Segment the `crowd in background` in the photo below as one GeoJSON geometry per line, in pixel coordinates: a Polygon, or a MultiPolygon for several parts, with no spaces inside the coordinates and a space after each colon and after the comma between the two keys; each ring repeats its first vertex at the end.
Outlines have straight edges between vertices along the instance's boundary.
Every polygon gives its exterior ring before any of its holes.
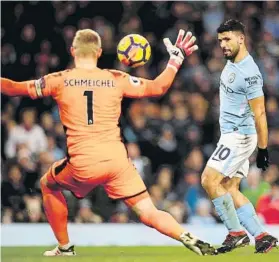
{"type": "MultiPolygon", "coordinates": [[[[191,30],[197,38],[199,51],[191,55],[185,62],[171,88],[165,96],[158,98],[135,100],[123,99],[123,115],[120,120],[125,141],[129,155],[146,184],[154,204],[159,208],[168,211],[180,222],[195,224],[212,224],[220,222],[200,184],[201,173],[209,157],[215,148],[220,134],[218,121],[219,111],[219,76],[226,62],[216,40],[216,28],[227,18],[237,18],[245,24],[247,30],[246,39],[248,48],[259,67],[264,79],[264,91],[266,95],[266,109],[269,127],[269,137],[270,167],[264,173],[255,166],[255,154],[251,158],[251,164],[248,179],[243,179],[241,190],[256,207],[258,213],[263,221],[270,224],[279,224],[279,2],[274,2],[164,2],[160,1],[146,2],[123,1],[119,2],[90,2],[86,1],[74,2],[49,2],[34,1],[30,2],[2,2],[1,53],[2,76],[20,81],[38,78],[46,74],[74,66],[69,51],[76,30],[87,28],[95,29],[102,37],[103,55],[99,62],[100,68],[114,68],[128,72],[134,75],[152,79],[162,71],[168,58],[162,40],[166,35],[174,42],[179,29],[191,30]],[[117,61],[116,54],[116,45],[123,36],[130,33],[138,33],[144,35],[149,41],[152,47],[152,57],[146,66],[135,69],[126,68],[117,61]]],[[[18,97],[10,98],[2,95],[1,118],[1,171],[2,189],[1,193],[2,223],[23,222],[45,222],[39,185],[39,180],[53,162],[64,157],[66,150],[66,140],[56,104],[51,98],[36,100],[18,97]]],[[[68,192],[64,192],[69,206],[69,221],[80,223],[90,222],[94,223],[109,222],[122,223],[137,222],[136,217],[122,202],[112,200],[107,197],[102,187],[97,187],[87,198],[78,201],[68,192]]]]}

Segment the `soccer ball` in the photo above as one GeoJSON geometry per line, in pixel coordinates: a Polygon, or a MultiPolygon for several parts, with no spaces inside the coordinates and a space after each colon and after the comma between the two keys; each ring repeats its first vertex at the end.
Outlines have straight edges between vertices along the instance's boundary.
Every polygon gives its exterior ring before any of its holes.
{"type": "Polygon", "coordinates": [[[151,53],[151,48],[149,43],[146,38],[138,34],[131,34],[122,38],[119,43],[117,47],[117,52],[118,58],[120,62],[127,66],[134,67],[132,68],[138,67],[143,65],[150,59],[151,53]]]}

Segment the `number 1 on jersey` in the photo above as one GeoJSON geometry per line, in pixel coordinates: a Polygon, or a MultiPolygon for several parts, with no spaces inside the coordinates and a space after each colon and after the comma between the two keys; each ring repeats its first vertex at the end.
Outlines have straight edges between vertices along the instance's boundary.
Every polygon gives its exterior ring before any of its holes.
{"type": "Polygon", "coordinates": [[[83,95],[87,97],[87,113],[88,121],[88,125],[92,125],[93,123],[93,91],[84,91],[84,94],[83,95]]]}

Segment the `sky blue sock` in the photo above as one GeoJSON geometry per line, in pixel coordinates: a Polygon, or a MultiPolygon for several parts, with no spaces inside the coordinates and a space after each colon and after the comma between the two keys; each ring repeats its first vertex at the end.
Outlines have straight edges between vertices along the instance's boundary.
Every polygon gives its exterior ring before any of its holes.
{"type": "Polygon", "coordinates": [[[233,200],[230,194],[228,193],[220,197],[213,199],[212,201],[215,207],[217,213],[222,221],[230,232],[236,232],[243,231],[243,228],[242,228],[236,212],[233,200]]]}
{"type": "Polygon", "coordinates": [[[264,228],[260,222],[258,217],[252,204],[253,203],[248,203],[237,209],[237,214],[239,219],[242,226],[246,228],[246,229],[252,236],[256,237],[265,232],[266,232],[264,228]]]}

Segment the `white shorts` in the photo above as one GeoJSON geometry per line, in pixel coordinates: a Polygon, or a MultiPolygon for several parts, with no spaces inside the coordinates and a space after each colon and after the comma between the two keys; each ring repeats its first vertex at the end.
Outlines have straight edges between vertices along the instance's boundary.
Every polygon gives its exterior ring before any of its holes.
{"type": "Polygon", "coordinates": [[[248,135],[244,135],[234,132],[232,133],[222,134],[215,150],[208,161],[206,166],[213,168],[224,175],[231,178],[234,177],[241,177],[239,178],[247,177],[249,169],[249,158],[254,151],[257,145],[257,134],[248,135]]]}

